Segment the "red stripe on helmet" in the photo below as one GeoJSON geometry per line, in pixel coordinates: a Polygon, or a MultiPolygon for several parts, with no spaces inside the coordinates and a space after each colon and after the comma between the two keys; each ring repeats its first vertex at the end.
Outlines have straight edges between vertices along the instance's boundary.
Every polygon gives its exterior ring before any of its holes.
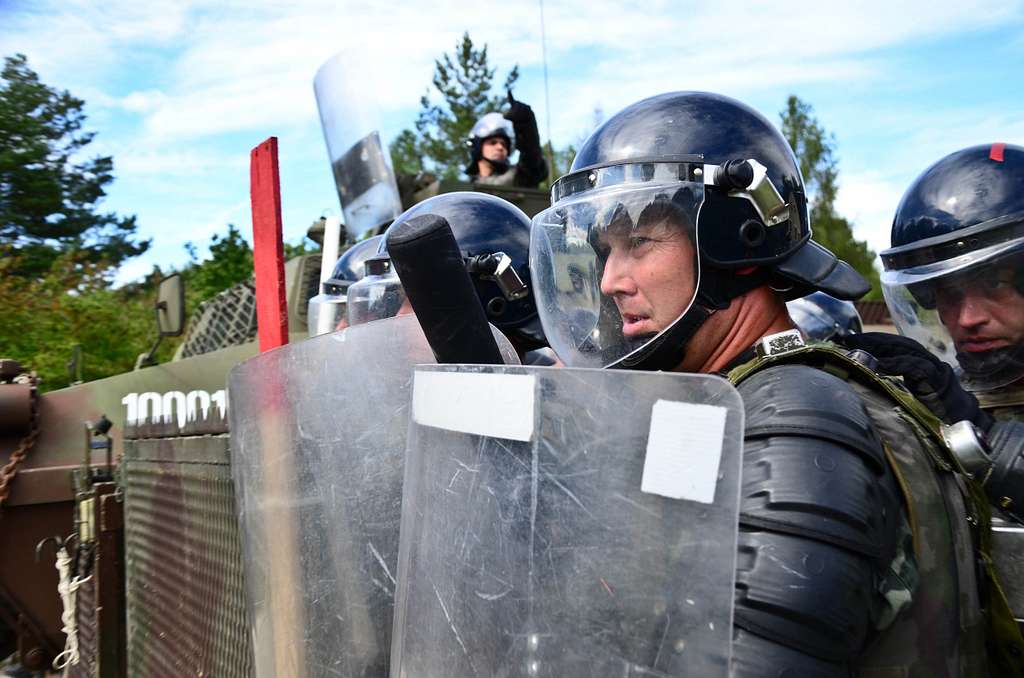
{"type": "Polygon", "coordinates": [[[994,143],[991,148],[989,158],[994,161],[999,162],[1003,162],[1004,160],[1005,143],[994,143]]]}

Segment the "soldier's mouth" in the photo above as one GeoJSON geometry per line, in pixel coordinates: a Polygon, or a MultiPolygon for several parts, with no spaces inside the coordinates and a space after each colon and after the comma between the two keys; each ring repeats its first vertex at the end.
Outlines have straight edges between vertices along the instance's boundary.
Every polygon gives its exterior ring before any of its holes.
{"type": "Polygon", "coordinates": [[[1005,339],[996,339],[985,337],[969,337],[958,344],[959,350],[970,353],[984,352],[997,349],[1004,348],[1010,345],[1005,339]]]}
{"type": "Polygon", "coordinates": [[[627,313],[620,313],[623,321],[623,334],[628,337],[651,333],[653,331],[652,322],[649,316],[639,314],[627,313]]]}

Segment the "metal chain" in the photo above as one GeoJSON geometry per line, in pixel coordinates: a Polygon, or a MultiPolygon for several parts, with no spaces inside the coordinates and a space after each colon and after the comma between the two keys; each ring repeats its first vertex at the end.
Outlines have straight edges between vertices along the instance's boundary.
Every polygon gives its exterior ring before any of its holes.
{"type": "Polygon", "coordinates": [[[38,380],[34,372],[17,378],[23,380],[19,383],[27,383],[30,387],[30,431],[20,442],[11,453],[8,461],[0,470],[0,509],[10,494],[10,485],[17,473],[19,466],[26,457],[28,452],[33,446],[38,436],[38,403],[37,384],[38,380]]]}

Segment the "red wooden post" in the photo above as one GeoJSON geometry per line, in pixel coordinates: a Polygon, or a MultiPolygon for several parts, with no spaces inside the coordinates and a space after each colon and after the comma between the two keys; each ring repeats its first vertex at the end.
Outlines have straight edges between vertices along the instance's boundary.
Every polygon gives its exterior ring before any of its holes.
{"type": "Polygon", "coordinates": [[[288,326],[284,272],[284,261],[277,137],[270,137],[251,151],[250,160],[251,199],[254,242],[254,260],[259,351],[263,352],[288,343],[288,326]]]}

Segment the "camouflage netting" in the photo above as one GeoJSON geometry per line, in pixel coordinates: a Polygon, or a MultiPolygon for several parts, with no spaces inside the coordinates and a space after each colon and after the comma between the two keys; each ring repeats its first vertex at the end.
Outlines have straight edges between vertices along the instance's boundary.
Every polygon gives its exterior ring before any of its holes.
{"type": "Polygon", "coordinates": [[[176,357],[180,359],[203,354],[230,346],[243,344],[256,339],[257,331],[255,284],[253,280],[247,280],[230,288],[201,304],[193,315],[186,334],[176,357]]]}
{"type": "MultiPolygon", "coordinates": [[[[255,283],[252,278],[226,290],[201,304],[192,315],[183,341],[176,352],[174,359],[178,360],[208,353],[231,346],[242,345],[256,340],[257,330],[255,283]]],[[[320,255],[312,254],[294,258],[285,264],[289,328],[293,332],[305,332],[308,300],[319,291],[320,255]]]]}

